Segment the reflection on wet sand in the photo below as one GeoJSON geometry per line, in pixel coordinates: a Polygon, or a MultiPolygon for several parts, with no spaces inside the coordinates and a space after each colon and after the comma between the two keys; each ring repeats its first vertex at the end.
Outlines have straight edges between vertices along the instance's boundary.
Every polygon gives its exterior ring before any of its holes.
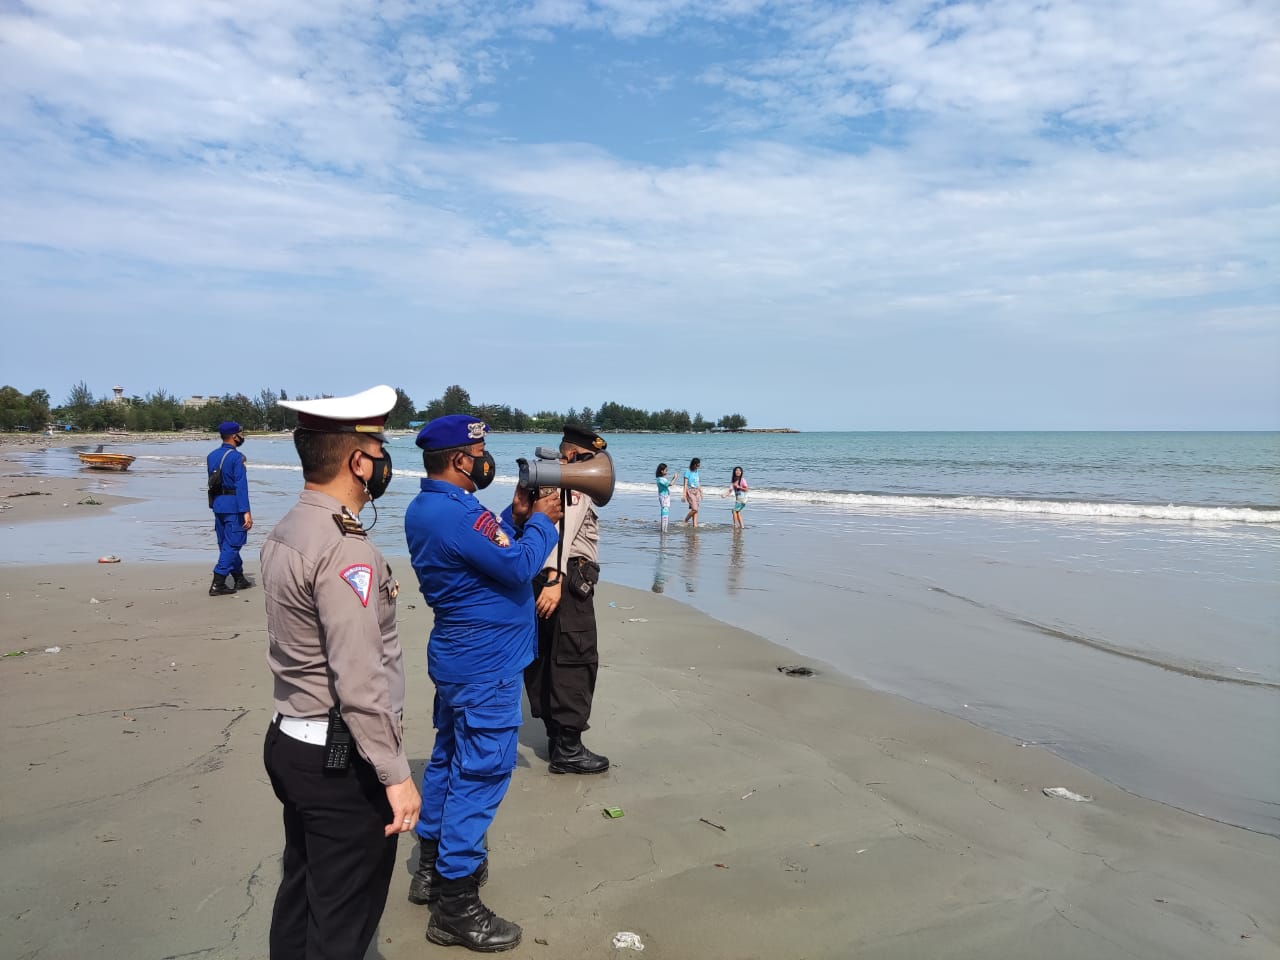
{"type": "Polygon", "coordinates": [[[684,580],[685,590],[688,594],[696,594],[697,586],[698,552],[699,548],[699,534],[696,528],[691,528],[688,532],[686,537],[681,566],[681,575],[684,580]]]}
{"type": "Polygon", "coordinates": [[[746,553],[742,528],[736,528],[733,532],[730,560],[727,572],[727,588],[730,595],[735,595],[739,592],[743,573],[745,569],[746,553]]]}
{"type": "Polygon", "coordinates": [[[656,552],[656,559],[653,577],[652,592],[660,594],[665,593],[665,586],[668,575],[667,571],[668,549],[669,541],[665,531],[660,538],[658,548],[656,552]]]}

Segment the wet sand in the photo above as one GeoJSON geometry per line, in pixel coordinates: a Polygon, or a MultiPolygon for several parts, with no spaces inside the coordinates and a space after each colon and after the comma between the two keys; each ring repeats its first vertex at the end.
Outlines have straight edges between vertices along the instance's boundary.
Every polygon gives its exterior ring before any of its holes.
{"type": "MultiPolygon", "coordinates": [[[[130,498],[109,494],[101,490],[99,479],[86,472],[84,478],[56,478],[7,473],[0,476],[0,523],[63,519],[104,514],[112,507],[131,502],[130,498]]],[[[0,457],[0,469],[7,466],[0,457]]]]}
{"type": "MultiPolygon", "coordinates": [[[[797,656],[663,596],[604,584],[599,599],[602,666],[590,746],[611,756],[613,770],[596,778],[551,777],[539,727],[525,727],[513,784],[491,833],[492,876],[485,901],[525,927],[525,941],[511,957],[590,958],[613,956],[614,933],[635,931],[655,958],[1037,957],[1149,958],[1280,957],[1280,841],[1138,799],[1046,752],[850,682],[812,661],[817,677],[789,677],[776,670],[797,656]],[[1086,804],[1046,797],[1041,789],[1057,785],[1094,798],[1086,804]],[[624,808],[620,820],[601,816],[606,805],[624,808]]],[[[271,712],[261,594],[207,598],[207,565],[125,563],[0,568],[0,608],[6,657],[0,661],[0,718],[9,732],[0,769],[5,786],[0,831],[7,867],[0,889],[0,939],[5,957],[263,957],[282,840],[278,808],[261,767],[261,740],[271,712]]],[[[405,738],[417,773],[431,746],[430,687],[424,668],[429,610],[409,587],[398,611],[410,669],[405,738]]],[[[426,910],[404,900],[417,845],[402,836],[400,862],[373,955],[389,959],[468,955],[425,943],[426,910]]]]}

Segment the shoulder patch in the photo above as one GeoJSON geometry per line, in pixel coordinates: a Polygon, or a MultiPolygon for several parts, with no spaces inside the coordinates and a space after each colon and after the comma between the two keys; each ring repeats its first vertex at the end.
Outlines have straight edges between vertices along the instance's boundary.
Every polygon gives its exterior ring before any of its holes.
{"type": "Polygon", "coordinates": [[[355,564],[341,571],[340,575],[352,588],[360,600],[363,606],[367,607],[371,591],[373,576],[373,568],[367,564],[355,564]]]}
{"type": "Polygon", "coordinates": [[[475,530],[500,547],[506,547],[510,546],[510,540],[498,521],[491,512],[485,511],[477,519],[473,526],[475,530]]]}

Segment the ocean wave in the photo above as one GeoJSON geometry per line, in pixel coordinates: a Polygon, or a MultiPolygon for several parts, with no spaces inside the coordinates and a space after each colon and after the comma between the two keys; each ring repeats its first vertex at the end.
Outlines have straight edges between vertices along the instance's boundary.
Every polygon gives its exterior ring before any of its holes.
{"type": "MultiPolygon", "coordinates": [[[[1066,500],[972,495],[895,495],[866,492],[822,491],[798,489],[782,490],[762,488],[750,492],[751,499],[787,503],[823,505],[852,511],[861,510],[960,511],[1017,514],[1051,515],[1084,518],[1113,518],[1137,520],[1161,520],[1223,523],[1280,524],[1280,507],[1221,506],[1066,500]]],[[[654,492],[651,484],[619,483],[617,488],[635,492],[654,492]]],[[[705,487],[704,497],[715,497],[724,492],[721,488],[705,487]]]]}
{"type": "MultiPolygon", "coordinates": [[[[988,495],[892,494],[872,492],[758,488],[750,492],[751,500],[789,504],[818,505],[852,512],[865,510],[924,511],[951,511],[1060,516],[1072,518],[1109,518],[1113,519],[1280,525],[1280,506],[1230,505],[1226,506],[1098,501],[988,495]]],[[[657,497],[652,481],[639,482],[618,480],[616,487],[617,492],[657,497]]],[[[250,460],[250,470],[301,472],[298,464],[275,464],[250,460]]],[[[423,470],[396,466],[395,475],[400,478],[419,479],[427,476],[423,470]]],[[[139,459],[175,462],[203,462],[203,458],[145,455],[139,459]]],[[[710,499],[720,496],[728,488],[703,485],[704,497],[710,499]]],[[[500,475],[494,479],[497,485],[514,486],[516,477],[500,475]]]]}

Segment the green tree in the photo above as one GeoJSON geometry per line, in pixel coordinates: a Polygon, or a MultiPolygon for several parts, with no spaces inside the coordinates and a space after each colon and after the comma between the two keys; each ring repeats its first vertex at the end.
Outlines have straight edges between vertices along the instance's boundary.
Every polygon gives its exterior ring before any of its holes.
{"type": "Polygon", "coordinates": [[[403,429],[407,428],[409,421],[415,418],[415,408],[412,400],[405,391],[397,387],[396,391],[397,399],[395,404],[388,416],[387,425],[389,429],[403,429]]]}
{"type": "Polygon", "coordinates": [[[82,380],[72,387],[64,406],[76,410],[84,410],[94,405],[95,399],[86,382],[82,380]]]}
{"type": "Polygon", "coordinates": [[[438,415],[468,414],[472,413],[472,405],[469,393],[459,385],[452,385],[447,387],[441,399],[443,413],[438,415]]]}
{"type": "Polygon", "coordinates": [[[745,417],[740,414],[735,414],[724,415],[719,421],[718,424],[722,429],[730,431],[738,431],[744,429],[747,425],[747,421],[745,417]]]}

